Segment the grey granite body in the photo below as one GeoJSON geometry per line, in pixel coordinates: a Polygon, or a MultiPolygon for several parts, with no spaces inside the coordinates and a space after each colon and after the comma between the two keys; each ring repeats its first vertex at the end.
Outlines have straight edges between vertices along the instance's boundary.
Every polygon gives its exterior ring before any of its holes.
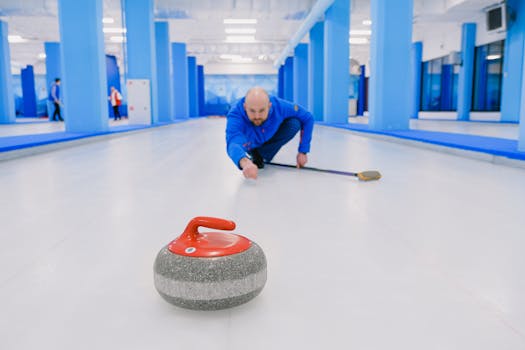
{"type": "Polygon", "coordinates": [[[266,283],[266,259],[262,249],[253,241],[251,247],[246,251],[236,254],[220,257],[207,258],[183,256],[171,253],[166,246],[158,253],[154,266],[154,283],[157,290],[162,297],[170,303],[184,308],[200,310],[218,310],[233,307],[249,301],[260,293],[266,283]]]}

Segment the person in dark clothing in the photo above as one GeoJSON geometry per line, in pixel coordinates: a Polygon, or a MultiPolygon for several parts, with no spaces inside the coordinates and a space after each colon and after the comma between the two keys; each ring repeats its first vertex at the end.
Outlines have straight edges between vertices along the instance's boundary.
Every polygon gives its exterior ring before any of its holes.
{"type": "Polygon", "coordinates": [[[63,121],[63,118],[61,117],[60,104],[60,82],[61,82],[60,78],[56,78],[53,84],[51,85],[49,94],[48,99],[49,100],[54,103],[54,112],[52,116],[51,121],[63,121]]]}

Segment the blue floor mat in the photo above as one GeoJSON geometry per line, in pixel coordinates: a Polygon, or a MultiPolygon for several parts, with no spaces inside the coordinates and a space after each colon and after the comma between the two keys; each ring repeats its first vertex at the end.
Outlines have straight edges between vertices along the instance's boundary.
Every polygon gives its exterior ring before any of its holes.
{"type": "Polygon", "coordinates": [[[525,152],[518,151],[518,141],[514,140],[492,137],[440,132],[427,131],[421,130],[396,130],[380,131],[370,130],[366,124],[349,123],[349,124],[332,123],[318,122],[318,124],[333,127],[355,131],[382,135],[423,142],[455,148],[491,154],[497,156],[502,156],[514,159],[525,160],[525,152]]]}

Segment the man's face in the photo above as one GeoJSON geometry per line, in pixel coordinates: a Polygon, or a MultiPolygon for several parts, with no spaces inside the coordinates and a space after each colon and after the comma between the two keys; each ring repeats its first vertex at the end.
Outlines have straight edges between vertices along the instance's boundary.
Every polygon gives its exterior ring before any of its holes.
{"type": "Polygon", "coordinates": [[[250,99],[245,101],[244,106],[246,112],[250,120],[254,125],[259,126],[261,125],[267,120],[271,104],[267,99],[262,99],[256,98],[254,99],[250,99]]]}

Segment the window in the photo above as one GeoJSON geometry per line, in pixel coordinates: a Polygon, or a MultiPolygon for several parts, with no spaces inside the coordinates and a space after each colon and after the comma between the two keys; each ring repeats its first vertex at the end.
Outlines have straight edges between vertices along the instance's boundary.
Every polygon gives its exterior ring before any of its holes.
{"type": "Polygon", "coordinates": [[[457,109],[457,86],[459,66],[447,63],[447,56],[423,62],[422,76],[421,111],[452,111],[457,109]]]}
{"type": "Polygon", "coordinates": [[[474,77],[472,108],[473,111],[500,111],[501,99],[502,73],[504,46],[504,41],[500,41],[477,47],[476,48],[475,56],[474,77]]]}

